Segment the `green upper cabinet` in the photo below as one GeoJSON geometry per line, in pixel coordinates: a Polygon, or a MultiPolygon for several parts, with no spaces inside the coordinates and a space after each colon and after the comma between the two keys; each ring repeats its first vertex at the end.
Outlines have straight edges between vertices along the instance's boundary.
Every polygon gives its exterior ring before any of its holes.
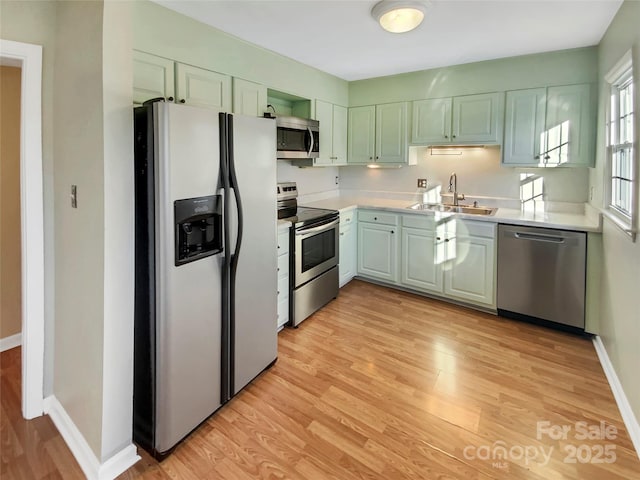
{"type": "Polygon", "coordinates": [[[367,164],[373,162],[375,154],[375,134],[376,106],[365,106],[349,108],[348,115],[348,158],[347,162],[350,164],[367,164]]]}
{"type": "MultiPolygon", "coordinates": [[[[231,112],[232,102],[232,80],[230,76],[184,64],[139,51],[133,51],[133,71],[134,103],[140,104],[152,98],[163,97],[167,101],[218,109],[231,112]]],[[[249,106],[251,101],[247,99],[241,101],[249,106]]],[[[263,100],[266,109],[266,89],[263,100]]]]}
{"type": "Polygon", "coordinates": [[[408,160],[407,149],[407,126],[408,102],[399,102],[379,105],[349,108],[348,118],[348,164],[406,164],[408,160]]]}
{"type": "Polygon", "coordinates": [[[550,166],[560,165],[585,166],[594,166],[593,146],[595,135],[591,103],[590,86],[586,84],[577,85],[549,87],[547,93],[545,141],[546,145],[545,165],[550,166]]]}
{"type": "Polygon", "coordinates": [[[174,69],[174,62],[164,58],[138,51],[133,51],[133,73],[134,77],[133,82],[134,88],[133,97],[134,103],[141,104],[146,101],[155,98],[162,97],[169,101],[173,101],[175,96],[174,69]]]}
{"type": "Polygon", "coordinates": [[[315,119],[320,122],[320,156],[314,160],[314,165],[345,165],[347,157],[347,108],[319,100],[315,101],[315,119]]]}
{"type": "Polygon", "coordinates": [[[238,78],[233,78],[233,113],[242,115],[262,117],[267,108],[267,88],[263,85],[238,78]]]}
{"type": "Polygon", "coordinates": [[[506,101],[505,128],[503,154],[504,163],[526,166],[538,163],[541,151],[541,138],[545,128],[546,106],[546,88],[532,89],[506,92],[506,101]]]}
{"type": "Polygon", "coordinates": [[[415,101],[413,103],[413,118],[412,143],[424,144],[449,142],[451,137],[451,128],[452,98],[438,98],[415,101]]]}
{"type": "Polygon", "coordinates": [[[590,85],[586,84],[559,86],[537,89],[532,89],[507,92],[507,100],[505,124],[505,146],[503,154],[503,165],[512,166],[593,166],[594,159],[592,142],[595,134],[592,112],[590,85]]]}
{"type": "Polygon", "coordinates": [[[503,114],[503,93],[498,93],[458,96],[451,98],[442,98],[413,101],[413,125],[411,142],[415,144],[440,145],[445,144],[500,144],[503,114]]]}
{"type": "Polygon", "coordinates": [[[376,105],[376,150],[375,163],[393,163],[395,164],[407,162],[407,118],[408,102],[376,105]]]}
{"type": "Polygon", "coordinates": [[[503,121],[503,93],[484,94],[453,97],[452,132],[451,141],[455,143],[467,143],[500,144],[503,121]]]}
{"type": "Polygon", "coordinates": [[[176,82],[177,98],[179,103],[210,108],[214,108],[229,112],[232,107],[232,89],[231,76],[226,75],[192,66],[178,63],[176,65],[176,82]]]}

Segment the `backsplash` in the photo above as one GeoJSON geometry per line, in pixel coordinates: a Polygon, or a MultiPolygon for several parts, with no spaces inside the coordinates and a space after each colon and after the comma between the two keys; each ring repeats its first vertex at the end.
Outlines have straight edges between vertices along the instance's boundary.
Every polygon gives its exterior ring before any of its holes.
{"type": "Polygon", "coordinates": [[[302,196],[337,190],[340,186],[336,184],[336,178],[339,174],[337,167],[309,168],[300,168],[296,166],[292,166],[290,162],[286,160],[278,160],[277,167],[277,182],[297,182],[298,194],[302,196]]]}
{"type": "Polygon", "coordinates": [[[500,162],[500,149],[496,147],[482,147],[467,149],[432,149],[425,147],[411,147],[418,158],[417,165],[390,169],[372,169],[356,166],[339,168],[341,190],[356,190],[398,192],[418,192],[417,178],[427,178],[430,186],[439,183],[446,190],[452,172],[456,172],[458,192],[471,196],[484,196],[511,199],[529,198],[542,187],[545,201],[581,203],[588,201],[589,170],[585,168],[521,168],[501,167],[500,162]],[[536,184],[534,193],[530,189],[534,179],[536,184]]]}

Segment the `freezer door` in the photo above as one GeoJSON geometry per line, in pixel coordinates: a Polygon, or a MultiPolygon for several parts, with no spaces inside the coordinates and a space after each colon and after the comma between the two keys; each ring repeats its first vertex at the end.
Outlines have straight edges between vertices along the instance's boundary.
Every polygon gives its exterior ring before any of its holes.
{"type": "Polygon", "coordinates": [[[176,267],[174,201],[219,194],[219,120],[215,111],[167,103],[155,103],[156,150],[156,290],[157,325],[156,354],[156,425],[155,448],[159,453],[166,452],[188,434],[220,406],[221,364],[221,290],[223,253],[218,253],[176,267]]]}
{"type": "MultiPolygon", "coordinates": [[[[277,210],[276,197],[276,126],[274,120],[233,115],[233,143],[234,165],[242,208],[241,218],[232,214],[229,223],[233,238],[232,249],[237,245],[237,228],[240,221],[243,231],[239,251],[235,283],[230,289],[236,295],[231,300],[235,314],[232,320],[232,374],[233,386],[230,390],[234,395],[277,358],[277,252],[276,229],[277,210]]],[[[230,200],[233,204],[230,208],[231,213],[236,211],[235,199],[230,200]]]]}

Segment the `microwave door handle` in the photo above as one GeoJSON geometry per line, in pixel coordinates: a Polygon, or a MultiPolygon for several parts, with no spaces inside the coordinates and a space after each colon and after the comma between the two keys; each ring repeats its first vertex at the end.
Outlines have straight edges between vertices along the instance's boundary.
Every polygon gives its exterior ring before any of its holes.
{"type": "Polygon", "coordinates": [[[314,138],[313,133],[310,127],[307,127],[308,132],[309,134],[310,144],[308,152],[308,155],[310,158],[314,147],[314,138]]]}

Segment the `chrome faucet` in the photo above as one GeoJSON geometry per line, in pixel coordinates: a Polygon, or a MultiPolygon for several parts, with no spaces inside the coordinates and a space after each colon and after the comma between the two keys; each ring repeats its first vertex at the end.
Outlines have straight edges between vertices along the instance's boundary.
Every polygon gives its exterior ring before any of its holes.
{"type": "Polygon", "coordinates": [[[449,182],[449,186],[448,191],[453,194],[453,206],[459,206],[459,200],[465,200],[464,194],[458,194],[457,189],[457,176],[455,172],[453,172],[450,177],[449,182]]]}

